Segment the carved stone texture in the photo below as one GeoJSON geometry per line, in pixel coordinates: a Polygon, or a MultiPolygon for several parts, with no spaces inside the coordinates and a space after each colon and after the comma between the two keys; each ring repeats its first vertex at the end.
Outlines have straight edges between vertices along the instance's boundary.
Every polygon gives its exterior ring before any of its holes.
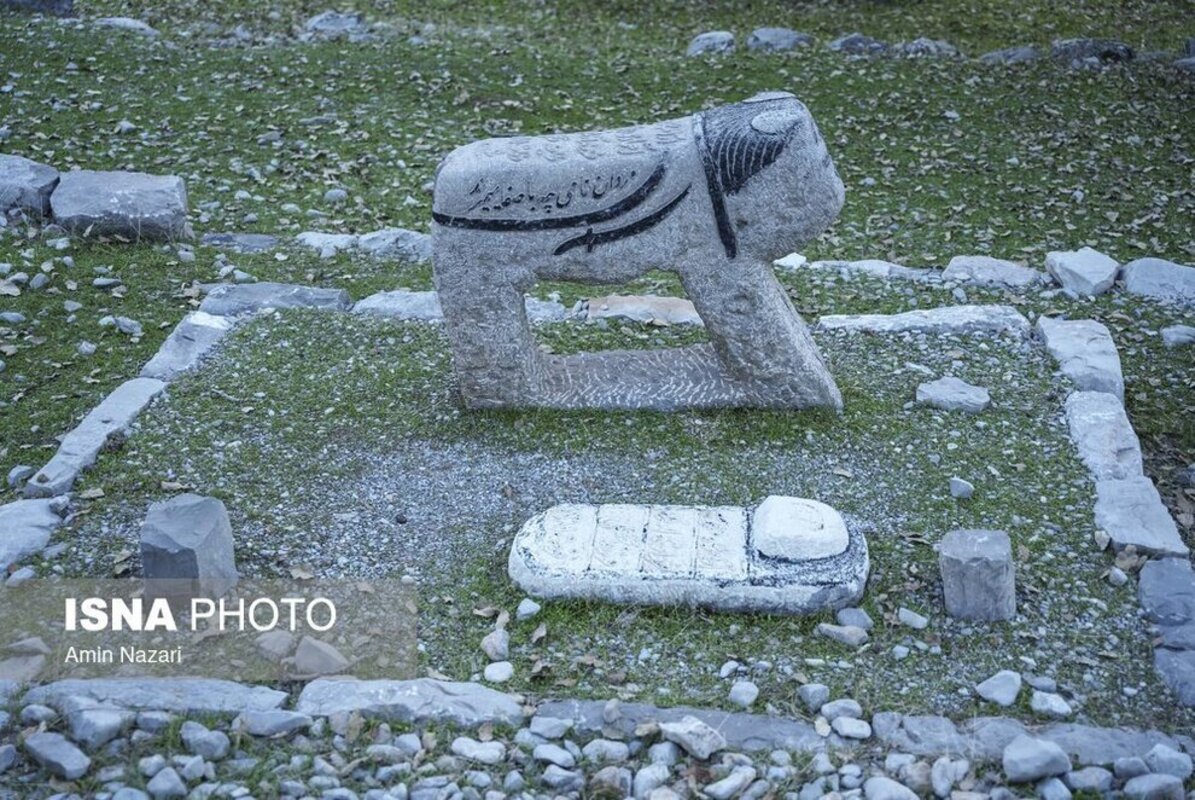
{"type": "Polygon", "coordinates": [[[603,132],[482,140],[458,149],[445,158],[437,174],[433,209],[434,271],[463,400],[470,407],[644,408],[665,409],[724,406],[841,408],[841,396],[805,326],[773,274],[769,263],[820,233],[843,206],[844,189],[807,107],[788,93],[771,93],[681,119],[603,132]],[[706,326],[711,344],[690,348],[631,353],[611,351],[562,357],[542,353],[533,341],[521,298],[538,279],[607,284],[629,281],[657,267],[675,271],[706,326]]]}
{"type": "Polygon", "coordinates": [[[806,614],[853,605],[862,595],[869,570],[868,546],[861,532],[849,529],[837,511],[827,505],[808,499],[772,496],[751,512],[739,506],[605,505],[569,504],[555,506],[528,521],[514,539],[507,569],[514,583],[536,597],[597,599],[622,604],[699,606],[725,611],[754,611],[783,614],[806,614]]]}

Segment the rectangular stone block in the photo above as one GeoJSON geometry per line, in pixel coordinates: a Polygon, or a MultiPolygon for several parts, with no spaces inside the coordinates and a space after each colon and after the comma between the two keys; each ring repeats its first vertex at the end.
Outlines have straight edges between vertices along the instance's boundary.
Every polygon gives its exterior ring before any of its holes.
{"type": "Polygon", "coordinates": [[[821,317],[818,322],[819,329],[890,334],[913,332],[960,335],[980,333],[996,334],[1005,332],[1021,337],[1028,337],[1030,330],[1029,321],[1015,309],[1009,306],[988,306],[962,305],[909,311],[896,314],[828,315],[821,317]]]}
{"type": "Polygon", "coordinates": [[[161,176],[135,172],[78,170],[62,174],[59,184],[51,196],[51,205],[54,221],[75,235],[117,237],[131,241],[173,241],[190,238],[187,220],[187,195],[184,181],[176,176],[161,176]]]}
{"type": "Polygon", "coordinates": [[[1129,545],[1135,546],[1138,552],[1145,554],[1188,556],[1190,551],[1180,536],[1176,526],[1154,485],[1148,477],[1139,476],[1118,480],[1099,480],[1096,484],[1095,524],[1109,535],[1115,548],[1120,550],[1129,545]]]}
{"type": "Polygon", "coordinates": [[[700,507],[694,531],[695,543],[695,576],[715,580],[745,580],[748,576],[749,563],[747,550],[748,526],[748,517],[745,509],[733,506],[700,507]]]}
{"type": "Polygon", "coordinates": [[[149,378],[135,378],[120,385],[86,416],[79,425],[63,437],[59,449],[49,462],[26,483],[23,493],[28,497],[50,497],[64,494],[71,489],[79,473],[92,465],[110,437],[126,429],[143,409],[164,389],[166,384],[161,380],[149,378]]]}
{"type": "Polygon", "coordinates": [[[1012,619],[1016,614],[1015,573],[1009,536],[1002,531],[982,530],[956,530],[948,533],[939,544],[939,563],[947,613],[955,619],[982,621],[1004,621],[1012,619]]]}
{"type": "Polygon", "coordinates": [[[549,509],[530,535],[538,556],[546,568],[576,571],[584,571],[592,560],[593,545],[597,529],[597,506],[585,504],[562,504],[549,509]]]}
{"type": "Polygon", "coordinates": [[[225,317],[215,316],[202,311],[198,311],[190,314],[179,323],[152,358],[141,370],[140,376],[170,381],[178,375],[194,367],[205,354],[233,328],[233,320],[225,317]]]}
{"type": "Polygon", "coordinates": [[[1062,320],[1041,316],[1037,324],[1037,332],[1049,352],[1059,363],[1060,370],[1081,390],[1111,393],[1123,402],[1124,384],[1120,361],[1115,344],[1107,328],[1094,320],[1062,320]]]}
{"type": "Polygon", "coordinates": [[[217,679],[195,678],[158,678],[141,676],[136,678],[67,679],[35,687],[26,692],[23,703],[59,707],[68,697],[87,698],[99,703],[110,703],[130,710],[152,710],[192,714],[236,714],[245,711],[262,711],[280,708],[288,701],[288,693],[265,687],[217,679]]]}
{"type": "Polygon", "coordinates": [[[1065,412],[1071,438],[1078,450],[1080,458],[1096,480],[1121,479],[1143,475],[1143,464],[1139,441],[1120,401],[1115,395],[1103,392],[1077,391],[1069,395],[1065,404],[1065,412]]]}
{"type": "Polygon", "coordinates": [[[199,310],[216,316],[235,316],[257,312],[267,308],[281,309],[298,308],[308,308],[345,311],[350,308],[351,302],[348,294],[345,290],[266,282],[247,284],[221,284],[211,289],[201,304],[199,310]]]}
{"type": "Polygon", "coordinates": [[[650,506],[632,504],[607,504],[599,507],[589,571],[598,572],[625,573],[637,570],[650,514],[650,506]]]}
{"type": "Polygon", "coordinates": [[[187,601],[196,597],[218,598],[237,584],[233,537],[230,521],[224,504],[219,499],[186,493],[152,504],[141,527],[141,558],[147,596],[187,601]]]}
{"type": "Polygon", "coordinates": [[[660,577],[691,576],[694,570],[696,551],[694,531],[701,517],[692,509],[676,506],[651,506],[647,530],[641,555],[640,570],[660,577]]]}

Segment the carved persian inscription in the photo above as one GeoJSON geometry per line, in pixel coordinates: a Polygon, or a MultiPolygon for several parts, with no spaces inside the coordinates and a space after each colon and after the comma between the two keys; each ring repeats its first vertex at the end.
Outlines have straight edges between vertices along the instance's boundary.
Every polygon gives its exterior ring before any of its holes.
{"type": "Polygon", "coordinates": [[[813,118],[796,97],[777,92],[670,121],[603,132],[487,140],[462,147],[448,156],[438,170],[433,208],[436,280],[465,400],[473,406],[521,405],[678,408],[729,405],[780,407],[841,406],[841,398],[804,326],[771,273],[769,263],[824,229],[842,207],[843,189],[813,118]],[[706,324],[713,346],[654,357],[604,353],[562,358],[543,355],[532,341],[522,309],[521,294],[537,277],[605,283],[632,279],[655,267],[675,270],[706,324]],[[501,312],[478,291],[502,293],[501,312]]]}

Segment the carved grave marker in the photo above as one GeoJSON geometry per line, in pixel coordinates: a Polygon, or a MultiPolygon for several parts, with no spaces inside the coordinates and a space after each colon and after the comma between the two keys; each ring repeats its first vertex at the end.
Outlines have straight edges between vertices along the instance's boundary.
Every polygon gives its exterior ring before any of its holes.
{"type": "Polygon", "coordinates": [[[434,194],[434,272],[463,398],[470,407],[639,408],[670,409],[727,406],[786,408],[841,407],[841,396],[806,328],[771,270],[770,262],[822,232],[842,208],[844,189],[812,116],[799,100],[787,93],[770,93],[675,120],[602,132],[480,140],[451,152],[438,169],[434,194]],[[540,279],[611,285],[632,280],[654,268],[675,271],[707,327],[710,344],[643,351],[607,351],[567,356],[543,354],[535,345],[525,316],[523,294],[540,279]]]}

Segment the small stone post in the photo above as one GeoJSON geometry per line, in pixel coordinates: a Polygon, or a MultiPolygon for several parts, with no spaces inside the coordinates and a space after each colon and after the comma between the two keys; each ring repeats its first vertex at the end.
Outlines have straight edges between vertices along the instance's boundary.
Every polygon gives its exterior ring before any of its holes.
{"type": "Polygon", "coordinates": [[[162,597],[186,602],[195,597],[218,598],[234,586],[238,579],[235,561],[231,524],[224,504],[219,499],[187,493],[151,505],[141,528],[141,556],[147,596],[162,597]]]}
{"type": "Polygon", "coordinates": [[[1015,574],[1009,537],[1006,532],[987,530],[956,530],[948,533],[939,545],[939,561],[947,613],[955,619],[982,621],[1000,621],[1012,619],[1016,611],[1015,588],[1015,574]]]}

